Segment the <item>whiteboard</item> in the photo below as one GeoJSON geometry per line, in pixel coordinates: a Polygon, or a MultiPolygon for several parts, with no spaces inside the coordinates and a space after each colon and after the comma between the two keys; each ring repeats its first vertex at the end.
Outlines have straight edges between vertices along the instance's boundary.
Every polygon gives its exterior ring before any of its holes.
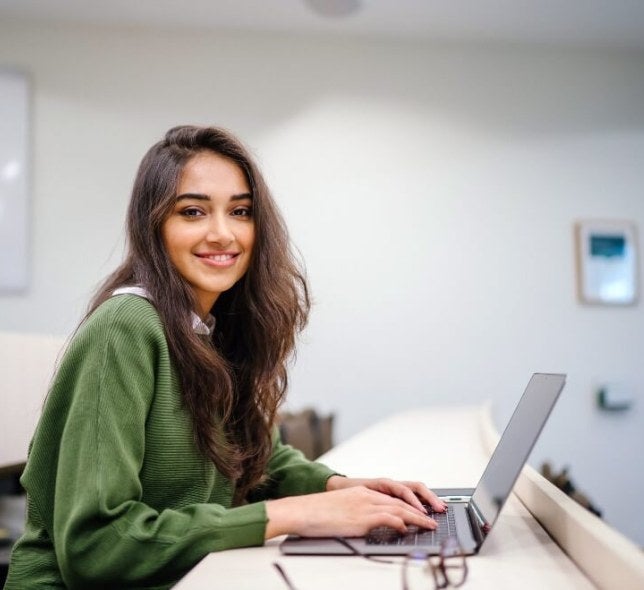
{"type": "Polygon", "coordinates": [[[30,104],[29,81],[26,73],[15,70],[0,68],[0,292],[19,292],[27,289],[29,276],[29,176],[29,118],[30,104]]]}

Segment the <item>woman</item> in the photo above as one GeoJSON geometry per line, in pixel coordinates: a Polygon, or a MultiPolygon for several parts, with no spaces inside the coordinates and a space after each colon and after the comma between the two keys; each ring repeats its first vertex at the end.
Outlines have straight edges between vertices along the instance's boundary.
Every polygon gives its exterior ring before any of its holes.
{"type": "Polygon", "coordinates": [[[280,442],[273,423],[287,386],[286,362],[293,351],[296,333],[305,325],[310,305],[305,280],[291,256],[286,229],[259,170],[238,140],[222,129],[184,126],[171,129],[144,157],[136,178],[128,213],[128,252],[125,262],[103,283],[67,350],[49,392],[22,480],[28,499],[27,531],[14,547],[6,588],[68,587],[167,588],[210,551],[263,544],[265,539],[287,533],[306,535],[362,535],[375,526],[388,525],[404,531],[407,525],[436,526],[423,510],[419,498],[440,510],[443,504],[423,484],[382,479],[359,480],[343,477],[280,442]]]}

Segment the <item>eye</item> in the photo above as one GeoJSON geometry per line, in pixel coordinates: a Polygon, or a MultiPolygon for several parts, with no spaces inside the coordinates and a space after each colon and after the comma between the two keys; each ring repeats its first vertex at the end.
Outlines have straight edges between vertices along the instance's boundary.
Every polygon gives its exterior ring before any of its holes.
{"type": "Polygon", "coordinates": [[[206,214],[200,209],[194,206],[190,206],[185,208],[180,211],[180,215],[190,218],[199,217],[206,214]]]}
{"type": "Polygon", "coordinates": [[[251,217],[252,215],[252,207],[246,206],[242,206],[235,208],[232,212],[233,217],[234,216],[241,217],[251,217]]]}

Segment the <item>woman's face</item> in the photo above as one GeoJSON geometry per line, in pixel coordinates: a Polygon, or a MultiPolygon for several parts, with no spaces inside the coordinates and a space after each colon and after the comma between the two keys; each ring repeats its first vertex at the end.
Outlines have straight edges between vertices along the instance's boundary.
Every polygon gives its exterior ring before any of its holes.
{"type": "Polygon", "coordinates": [[[177,270],[193,288],[199,305],[198,313],[205,318],[221,293],[231,288],[247,271],[251,258],[255,237],[255,226],[252,209],[252,196],[244,172],[234,161],[212,152],[202,152],[191,158],[185,166],[179,180],[174,208],[162,225],[162,237],[170,259],[177,270]]]}

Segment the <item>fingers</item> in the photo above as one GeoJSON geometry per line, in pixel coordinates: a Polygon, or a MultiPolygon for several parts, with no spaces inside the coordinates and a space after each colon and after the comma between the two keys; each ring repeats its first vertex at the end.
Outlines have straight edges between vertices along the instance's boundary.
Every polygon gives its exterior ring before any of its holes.
{"type": "Polygon", "coordinates": [[[394,529],[400,533],[405,534],[408,526],[404,519],[392,514],[383,512],[373,516],[374,517],[370,523],[365,534],[370,530],[380,527],[389,527],[394,529]]]}
{"type": "MultiPolygon", "coordinates": [[[[393,528],[404,532],[407,525],[415,525],[422,528],[429,529],[436,529],[437,523],[427,515],[424,509],[418,510],[403,499],[399,498],[372,490],[367,490],[369,498],[381,519],[389,520],[390,516],[396,519],[396,524],[393,528]]],[[[394,526],[384,522],[380,522],[377,526],[394,526]]]]}
{"type": "Polygon", "coordinates": [[[421,502],[418,496],[406,483],[400,482],[392,482],[395,484],[394,491],[394,495],[402,499],[409,504],[424,514],[426,514],[426,511],[421,502]]]}
{"type": "Polygon", "coordinates": [[[365,486],[369,488],[387,495],[399,498],[401,499],[421,513],[426,515],[426,512],[418,498],[405,483],[383,478],[372,480],[365,480],[365,486]]]}
{"type": "Polygon", "coordinates": [[[439,512],[443,512],[447,509],[447,505],[432,491],[423,484],[419,482],[403,482],[415,495],[431,506],[434,511],[439,512]]]}
{"type": "Polygon", "coordinates": [[[437,495],[420,482],[412,482],[406,481],[402,482],[381,478],[367,483],[369,488],[400,498],[424,514],[426,513],[423,503],[429,504],[434,511],[439,512],[443,512],[446,508],[445,503],[440,500],[437,495]]]}

